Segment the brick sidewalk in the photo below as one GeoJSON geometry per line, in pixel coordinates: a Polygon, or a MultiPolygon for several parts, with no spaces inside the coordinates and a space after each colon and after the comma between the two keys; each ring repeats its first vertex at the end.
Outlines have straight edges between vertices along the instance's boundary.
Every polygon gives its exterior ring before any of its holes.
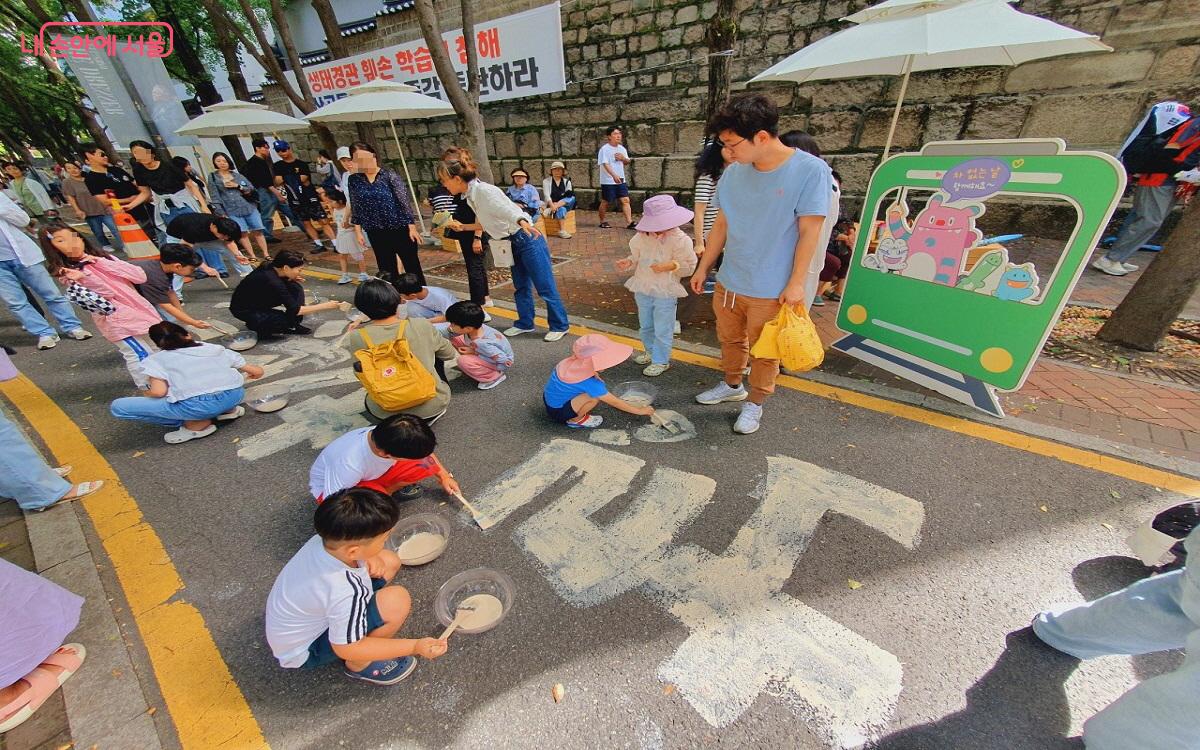
{"type": "MultiPolygon", "coordinates": [[[[1021,391],[1000,396],[1006,412],[1024,419],[1122,444],[1200,462],[1200,391],[1044,358],[1038,361],[1021,391]]],[[[633,296],[622,286],[626,276],[614,270],[614,262],[628,253],[628,241],[634,232],[620,228],[598,229],[596,213],[582,210],[577,214],[578,232],[571,240],[549,237],[552,256],[565,260],[554,267],[557,281],[569,313],[633,330],[639,328],[633,296]]],[[[1120,302],[1141,271],[1117,279],[1090,269],[1085,270],[1070,301],[1080,304],[1110,306],[1120,302]]],[[[680,303],[681,339],[693,343],[717,347],[710,297],[690,297],[680,303]]],[[[914,392],[926,392],[919,387],[839,352],[829,351],[822,371],[914,392]]],[[[422,265],[433,282],[465,295],[466,284],[438,277],[437,266],[461,260],[461,256],[432,248],[421,252],[422,265]]],[[[814,307],[812,315],[826,345],[842,335],[835,325],[838,304],[829,302],[825,307],[814,307]]],[[[294,247],[309,249],[295,232],[281,235],[287,242],[272,248],[294,247]]],[[[337,267],[332,252],[313,257],[315,264],[326,268],[337,267]]],[[[512,284],[503,284],[493,289],[494,298],[512,300],[512,284]]],[[[1187,306],[1184,316],[1200,318],[1200,294],[1187,306]]],[[[1144,266],[1154,258],[1153,254],[1142,252],[1131,260],[1144,266]]]]}

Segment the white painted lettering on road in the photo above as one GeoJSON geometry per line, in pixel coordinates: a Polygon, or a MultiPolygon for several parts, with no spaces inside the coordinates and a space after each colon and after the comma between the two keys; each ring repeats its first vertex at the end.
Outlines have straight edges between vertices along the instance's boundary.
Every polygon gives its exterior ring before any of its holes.
{"type": "Polygon", "coordinates": [[[704,719],[717,728],[732,723],[763,693],[779,697],[836,747],[858,747],[885,725],[901,690],[902,668],[895,656],[781,591],[827,511],[849,516],[912,549],[918,542],[925,511],[919,502],[884,488],[792,458],[770,456],[760,507],[721,556],[694,545],[671,545],[672,538],[699,515],[712,499],[716,484],[710,478],[657,466],[624,514],[603,528],[588,518],[628,491],[646,463],[641,459],[582,442],[558,438],[504,476],[475,502],[481,511],[499,522],[560,482],[570,483],[560,497],[519,526],[513,538],[545,568],[548,581],[564,599],[576,607],[590,607],[635,589],[688,627],[690,635],[657,670],[660,678],[674,685],[704,719]]]}
{"type": "Polygon", "coordinates": [[[297,404],[291,405],[279,413],[283,423],[241,441],[238,451],[238,457],[248,460],[257,460],[292,446],[307,441],[311,448],[318,450],[347,431],[367,426],[369,421],[363,416],[363,394],[357,391],[337,399],[322,395],[318,395],[297,404]]]}

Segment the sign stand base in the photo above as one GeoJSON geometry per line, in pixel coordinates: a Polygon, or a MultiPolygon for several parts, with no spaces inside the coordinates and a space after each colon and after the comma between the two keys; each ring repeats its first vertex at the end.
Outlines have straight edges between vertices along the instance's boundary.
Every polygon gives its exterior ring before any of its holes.
{"type": "Polygon", "coordinates": [[[997,398],[993,387],[977,379],[923,359],[856,334],[850,334],[833,343],[831,347],[856,358],[874,365],[886,371],[930,389],[951,399],[966,404],[995,417],[1005,417],[1004,412],[997,398]]]}

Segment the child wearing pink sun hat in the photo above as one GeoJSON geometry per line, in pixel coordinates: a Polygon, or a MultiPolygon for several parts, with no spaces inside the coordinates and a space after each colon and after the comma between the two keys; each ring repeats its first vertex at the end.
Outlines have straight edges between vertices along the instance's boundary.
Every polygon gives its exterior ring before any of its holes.
{"type": "Polygon", "coordinates": [[[627,360],[633,351],[631,346],[618,343],[600,334],[589,334],[579,338],[573,345],[572,355],[559,362],[552,372],[543,392],[544,406],[550,419],[573,428],[595,428],[603,423],[603,417],[589,413],[601,403],[635,415],[649,416],[655,413],[651,407],[633,405],[611,394],[597,373],[627,360]]]}
{"type": "Polygon", "coordinates": [[[634,271],[625,286],[633,292],[637,303],[641,338],[646,351],[634,358],[636,363],[647,365],[642,373],[653,378],[669,369],[678,300],[688,294],[680,282],[681,278],[690,276],[696,267],[697,259],[692,239],[679,228],[693,219],[694,212],[677,204],[670,195],[654,195],[643,203],[643,215],[636,228],[638,232],[630,241],[630,255],[616,263],[618,271],[634,271]]]}

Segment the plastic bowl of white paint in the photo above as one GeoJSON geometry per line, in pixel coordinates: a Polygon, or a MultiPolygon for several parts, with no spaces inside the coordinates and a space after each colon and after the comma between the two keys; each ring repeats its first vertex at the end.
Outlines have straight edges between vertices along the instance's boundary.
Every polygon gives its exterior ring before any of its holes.
{"type": "Polygon", "coordinates": [[[254,347],[258,341],[258,337],[256,333],[252,331],[245,331],[234,335],[228,348],[237,351],[245,351],[254,347]]]}
{"type": "Polygon", "coordinates": [[[617,384],[612,390],[613,394],[625,401],[636,406],[651,406],[658,396],[658,388],[644,381],[628,381],[617,384]]]}
{"type": "Polygon", "coordinates": [[[460,605],[477,607],[459,625],[458,632],[470,634],[484,632],[495,627],[505,618],[515,599],[516,587],[511,577],[500,571],[482,567],[461,572],[451,578],[440,588],[435,601],[435,614],[443,625],[450,626],[460,605]],[[499,611],[495,611],[497,600],[499,611]],[[490,613],[488,605],[492,605],[490,613]]]}
{"type": "Polygon", "coordinates": [[[418,513],[402,519],[393,530],[389,539],[389,545],[398,555],[403,565],[416,566],[428,563],[440,556],[448,545],[451,528],[449,522],[442,516],[436,513],[418,513]]]}
{"type": "Polygon", "coordinates": [[[284,408],[288,402],[288,397],[286,393],[274,392],[267,392],[255,396],[247,400],[247,404],[253,409],[261,413],[270,413],[278,411],[284,408]]]}

